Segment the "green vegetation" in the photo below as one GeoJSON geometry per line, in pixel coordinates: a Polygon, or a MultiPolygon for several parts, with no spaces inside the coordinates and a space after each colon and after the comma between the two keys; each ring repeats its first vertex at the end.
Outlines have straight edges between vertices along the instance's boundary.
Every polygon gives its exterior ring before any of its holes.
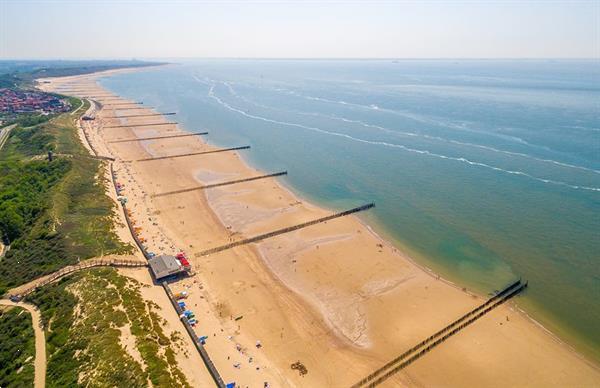
{"type": "Polygon", "coordinates": [[[17,307],[0,307],[0,354],[0,387],[22,387],[33,386],[34,374],[35,340],[31,317],[27,311],[17,307]]]}
{"type": "MultiPolygon", "coordinates": [[[[80,156],[88,154],[78,137],[74,120],[75,116],[65,113],[47,122],[28,128],[18,127],[12,130],[10,136],[0,154],[0,236],[5,244],[11,243],[11,248],[0,262],[0,294],[13,287],[81,260],[104,254],[129,252],[131,248],[121,243],[112,229],[113,203],[105,193],[105,182],[98,181],[98,175],[103,162],[80,156]],[[49,162],[43,158],[49,149],[59,155],[54,161],[49,162]],[[59,156],[64,154],[76,155],[72,157],[59,156]]],[[[79,112],[83,113],[88,108],[86,104],[79,112]]],[[[76,108],[80,106],[80,102],[72,105],[76,108]]]]}
{"type": "MultiPolygon", "coordinates": [[[[0,296],[9,289],[78,261],[103,254],[132,252],[132,247],[121,243],[112,229],[114,204],[106,194],[102,171],[104,162],[90,158],[77,133],[75,110],[82,116],[90,104],[68,96],[72,112],[56,115],[22,114],[9,119],[16,124],[0,153],[0,240],[12,247],[0,261],[0,296]],[[55,159],[50,163],[46,158],[48,151],[54,151],[55,159]]],[[[112,268],[78,273],[31,294],[28,299],[40,307],[46,331],[48,358],[47,385],[52,387],[91,386],[121,387],[156,386],[190,386],[176,365],[174,347],[179,345],[177,336],[167,337],[162,330],[156,304],[142,300],[138,282],[119,275],[112,268]],[[122,341],[124,331],[134,340],[125,348],[122,341]]],[[[33,386],[34,336],[29,314],[18,308],[0,310],[0,387],[33,386]]],[[[135,62],[114,63],[58,64],[55,69],[39,62],[26,65],[0,61],[0,87],[31,88],[36,77],[79,74],[119,67],[148,65],[135,62]]]]}
{"type": "Polygon", "coordinates": [[[16,123],[23,127],[31,127],[45,122],[51,119],[57,115],[44,115],[37,113],[30,113],[26,114],[21,114],[15,121],[10,121],[6,124],[11,124],[16,123]]]}
{"type": "Polygon", "coordinates": [[[162,320],[156,313],[158,307],[155,303],[142,299],[140,291],[142,286],[139,282],[118,274],[116,270],[106,268],[80,272],[51,285],[46,286],[29,296],[27,300],[39,306],[47,333],[48,362],[47,383],[48,387],[83,386],[129,387],[148,386],[148,380],[153,386],[184,387],[189,386],[182,372],[176,366],[174,347],[177,341],[166,336],[161,328],[162,320]],[[125,349],[122,343],[122,332],[133,336],[135,351],[125,349]],[[131,354],[139,354],[135,358],[131,354]]]}

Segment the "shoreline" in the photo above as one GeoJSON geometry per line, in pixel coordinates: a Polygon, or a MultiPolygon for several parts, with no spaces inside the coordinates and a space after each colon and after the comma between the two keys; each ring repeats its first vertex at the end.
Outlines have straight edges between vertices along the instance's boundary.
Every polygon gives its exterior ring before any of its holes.
{"type": "MultiPolygon", "coordinates": [[[[374,227],[366,222],[368,221],[357,215],[351,215],[351,217],[364,226],[374,237],[393,250],[435,280],[444,282],[449,286],[471,297],[475,297],[483,299],[487,298],[494,290],[490,291],[485,295],[477,290],[471,290],[466,286],[462,286],[457,282],[451,280],[438,273],[433,269],[413,257],[413,255],[406,252],[409,248],[399,240],[391,237],[391,233],[385,231],[385,227],[381,225],[377,225],[385,232],[379,234],[374,227]]],[[[565,347],[591,366],[595,368],[600,368],[591,357],[580,351],[576,347],[560,337],[537,320],[523,308],[519,307],[516,300],[512,300],[508,305],[515,309],[527,319],[543,330],[547,334],[557,343],[565,347]]],[[[317,199],[300,194],[290,183],[283,180],[276,180],[276,184],[286,191],[299,202],[320,209],[331,211],[325,204],[318,203],[317,199]]],[[[247,166],[259,173],[267,174],[267,172],[254,165],[243,154],[239,156],[247,166]]],[[[183,132],[192,133],[196,133],[185,128],[180,122],[178,125],[183,132]]],[[[213,147],[221,147],[207,139],[203,142],[213,147]]],[[[200,185],[214,182],[204,182],[198,179],[197,180],[200,185]]],[[[220,222],[225,226],[225,222],[215,213],[220,222]]],[[[265,258],[263,257],[266,266],[269,266],[265,258]]],[[[117,93],[109,89],[104,88],[112,93],[117,93]]],[[[154,156],[150,151],[146,150],[148,154],[154,156]]],[[[205,196],[210,206],[210,201],[205,194],[205,196]]]]}
{"type": "MultiPolygon", "coordinates": [[[[359,217],[352,216],[353,221],[358,223],[370,233],[372,238],[384,245],[387,249],[392,251],[403,260],[408,262],[419,270],[423,274],[428,275],[429,279],[435,281],[440,280],[447,286],[451,287],[456,291],[474,299],[482,299],[482,296],[464,291],[459,285],[452,282],[439,276],[432,270],[426,266],[422,265],[417,262],[409,255],[403,252],[403,250],[396,247],[392,242],[387,239],[382,238],[375,230],[359,217]]],[[[294,199],[314,212],[328,212],[330,211],[316,204],[307,201],[301,196],[294,192],[293,188],[291,188],[279,181],[275,180],[273,184],[277,185],[281,191],[286,191],[290,197],[294,199]]],[[[520,312],[523,316],[542,328],[545,332],[549,334],[562,346],[567,345],[566,347],[582,359],[588,362],[592,367],[597,368],[594,364],[558,338],[524,312],[520,312]]],[[[264,265],[269,268],[273,276],[279,278],[276,271],[269,264],[267,256],[263,251],[262,243],[255,248],[259,252],[264,265]]],[[[222,224],[226,225],[218,214],[205,192],[201,192],[204,197],[215,217],[220,220],[222,224]]],[[[149,148],[156,145],[157,142],[144,142],[139,147],[144,149],[148,154],[152,154],[149,148]]],[[[249,164],[246,159],[240,156],[240,160],[246,165],[247,170],[259,171],[249,164]]],[[[158,133],[164,133],[163,129],[153,130],[142,130],[132,131],[138,138],[140,132],[154,131],[158,133]]],[[[92,78],[106,76],[106,72],[83,76],[82,78],[94,77],[92,78]]],[[[291,290],[289,284],[280,279],[283,285],[291,290]]],[[[206,144],[213,149],[214,145],[203,141],[200,141],[206,144]]],[[[196,175],[192,179],[201,182],[196,175]]],[[[180,130],[187,132],[184,128],[179,127],[180,130]]],[[[301,297],[308,300],[306,295],[301,297]]],[[[509,308],[515,306],[510,303],[509,308]]],[[[321,314],[326,316],[328,314],[321,312],[321,314]]],[[[131,71],[131,69],[121,70],[124,71],[131,71]]],[[[96,85],[100,87],[96,79],[96,85]]],[[[104,89],[112,93],[109,89],[104,89]]],[[[248,233],[242,232],[246,235],[248,233]]]]}

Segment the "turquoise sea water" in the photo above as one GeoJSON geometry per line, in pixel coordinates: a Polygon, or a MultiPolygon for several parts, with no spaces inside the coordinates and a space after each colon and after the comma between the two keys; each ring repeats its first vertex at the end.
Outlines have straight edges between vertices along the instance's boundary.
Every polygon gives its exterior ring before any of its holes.
{"type": "Polygon", "coordinates": [[[460,284],[487,294],[519,276],[529,280],[530,288],[518,304],[545,326],[596,360],[600,360],[600,153],[600,63],[590,61],[368,61],[211,60],[188,63],[104,78],[101,84],[121,95],[142,101],[162,112],[177,111],[177,121],[189,131],[209,130],[209,142],[221,146],[252,145],[251,151],[241,153],[249,163],[268,172],[288,169],[285,184],[300,195],[336,210],[374,200],[377,209],[362,215],[376,230],[410,253],[418,261],[460,284]]]}

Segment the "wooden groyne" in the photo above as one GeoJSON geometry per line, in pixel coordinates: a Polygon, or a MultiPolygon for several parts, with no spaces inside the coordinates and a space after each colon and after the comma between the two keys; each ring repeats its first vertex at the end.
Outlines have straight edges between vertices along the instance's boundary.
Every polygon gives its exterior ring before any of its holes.
{"type": "Polygon", "coordinates": [[[55,90],[59,90],[80,91],[95,91],[95,89],[93,88],[97,87],[93,85],[87,86],[82,86],[84,85],[77,86],[70,84],[61,84],[63,85],[58,85],[55,90]]]}
{"type": "Polygon", "coordinates": [[[321,223],[337,218],[367,210],[376,206],[373,202],[368,204],[354,208],[310,221],[295,225],[273,231],[237,241],[221,246],[195,253],[195,257],[201,257],[216,253],[239,246],[260,241],[262,240],[280,235],[321,223]]]}
{"type": "Polygon", "coordinates": [[[217,387],[221,388],[225,388],[226,386],[218,371],[209,356],[208,353],[198,338],[187,318],[181,316],[183,311],[177,302],[172,292],[169,287],[167,282],[162,282],[162,284],[172,305],[180,318],[180,319],[201,357],[205,365],[217,387]]]}
{"type": "Polygon", "coordinates": [[[140,107],[134,106],[135,107],[127,108],[112,108],[115,110],[145,110],[152,109],[152,107],[147,107],[149,106],[144,107],[140,107]]]}
{"type": "Polygon", "coordinates": [[[183,137],[198,136],[206,135],[209,133],[207,132],[201,132],[197,133],[187,134],[182,134],[166,136],[157,136],[153,137],[137,138],[125,139],[109,141],[108,143],[116,143],[131,142],[149,140],[155,140],[166,139],[183,137]]]}
{"type": "Polygon", "coordinates": [[[351,388],[370,387],[374,387],[380,384],[445,341],[495,308],[507,301],[521,292],[527,287],[527,282],[523,283],[521,279],[511,284],[479,306],[465,314],[442,329],[421,342],[386,364],[352,386],[351,388]]]}
{"type": "Polygon", "coordinates": [[[90,90],[89,88],[78,88],[62,87],[58,87],[54,90],[64,92],[91,92],[94,90],[90,90]]]}
{"type": "Polygon", "coordinates": [[[107,97],[110,96],[114,96],[114,94],[97,94],[91,95],[96,91],[90,90],[64,90],[56,89],[57,94],[58,93],[70,93],[83,94],[87,94],[87,95],[83,97],[88,97],[103,96],[107,97]]]}
{"type": "MultiPolygon", "coordinates": [[[[114,107],[130,105],[143,105],[143,102],[125,102],[121,104],[102,104],[103,106],[108,107],[114,107]]],[[[100,101],[99,103],[101,103],[100,101]]]]}
{"type": "Polygon", "coordinates": [[[99,259],[97,260],[89,260],[76,265],[68,266],[52,274],[29,288],[28,288],[16,295],[8,295],[13,299],[15,298],[19,300],[23,298],[37,289],[60,279],[61,278],[73,273],[83,270],[95,267],[109,266],[114,267],[145,267],[148,265],[146,262],[131,260],[107,259],[108,260],[99,259]]]}
{"type": "Polygon", "coordinates": [[[175,158],[192,156],[210,154],[223,152],[240,150],[249,149],[251,146],[241,146],[239,147],[235,147],[223,149],[214,150],[210,151],[199,152],[182,154],[156,157],[146,158],[135,160],[123,161],[126,162],[144,162],[158,160],[168,159],[175,158]]]}
{"type": "Polygon", "coordinates": [[[163,116],[174,115],[177,113],[175,112],[170,112],[166,113],[154,113],[148,114],[132,115],[112,116],[104,116],[104,118],[129,118],[140,117],[159,116],[163,116]]]}
{"type": "Polygon", "coordinates": [[[115,126],[107,126],[103,127],[104,129],[119,128],[141,127],[148,126],[155,126],[170,125],[174,125],[179,124],[176,122],[169,122],[165,123],[158,123],[138,124],[117,125],[115,126]]]}
{"type": "Polygon", "coordinates": [[[285,175],[287,175],[287,171],[286,171],[258,176],[247,178],[235,180],[212,184],[206,185],[190,188],[160,193],[151,195],[151,197],[158,197],[177,194],[193,191],[202,190],[223,186],[252,181],[256,180],[285,175]]]}

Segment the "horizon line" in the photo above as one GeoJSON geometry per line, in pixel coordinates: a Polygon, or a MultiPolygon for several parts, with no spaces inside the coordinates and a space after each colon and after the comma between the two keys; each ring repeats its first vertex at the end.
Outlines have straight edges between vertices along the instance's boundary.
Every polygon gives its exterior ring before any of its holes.
{"type": "Polygon", "coordinates": [[[595,60],[600,61],[600,57],[245,57],[227,56],[203,57],[182,56],[178,57],[148,57],[134,58],[112,57],[26,57],[0,58],[0,61],[117,61],[138,62],[162,60],[366,60],[394,60],[399,61],[422,60],[595,60]]]}

